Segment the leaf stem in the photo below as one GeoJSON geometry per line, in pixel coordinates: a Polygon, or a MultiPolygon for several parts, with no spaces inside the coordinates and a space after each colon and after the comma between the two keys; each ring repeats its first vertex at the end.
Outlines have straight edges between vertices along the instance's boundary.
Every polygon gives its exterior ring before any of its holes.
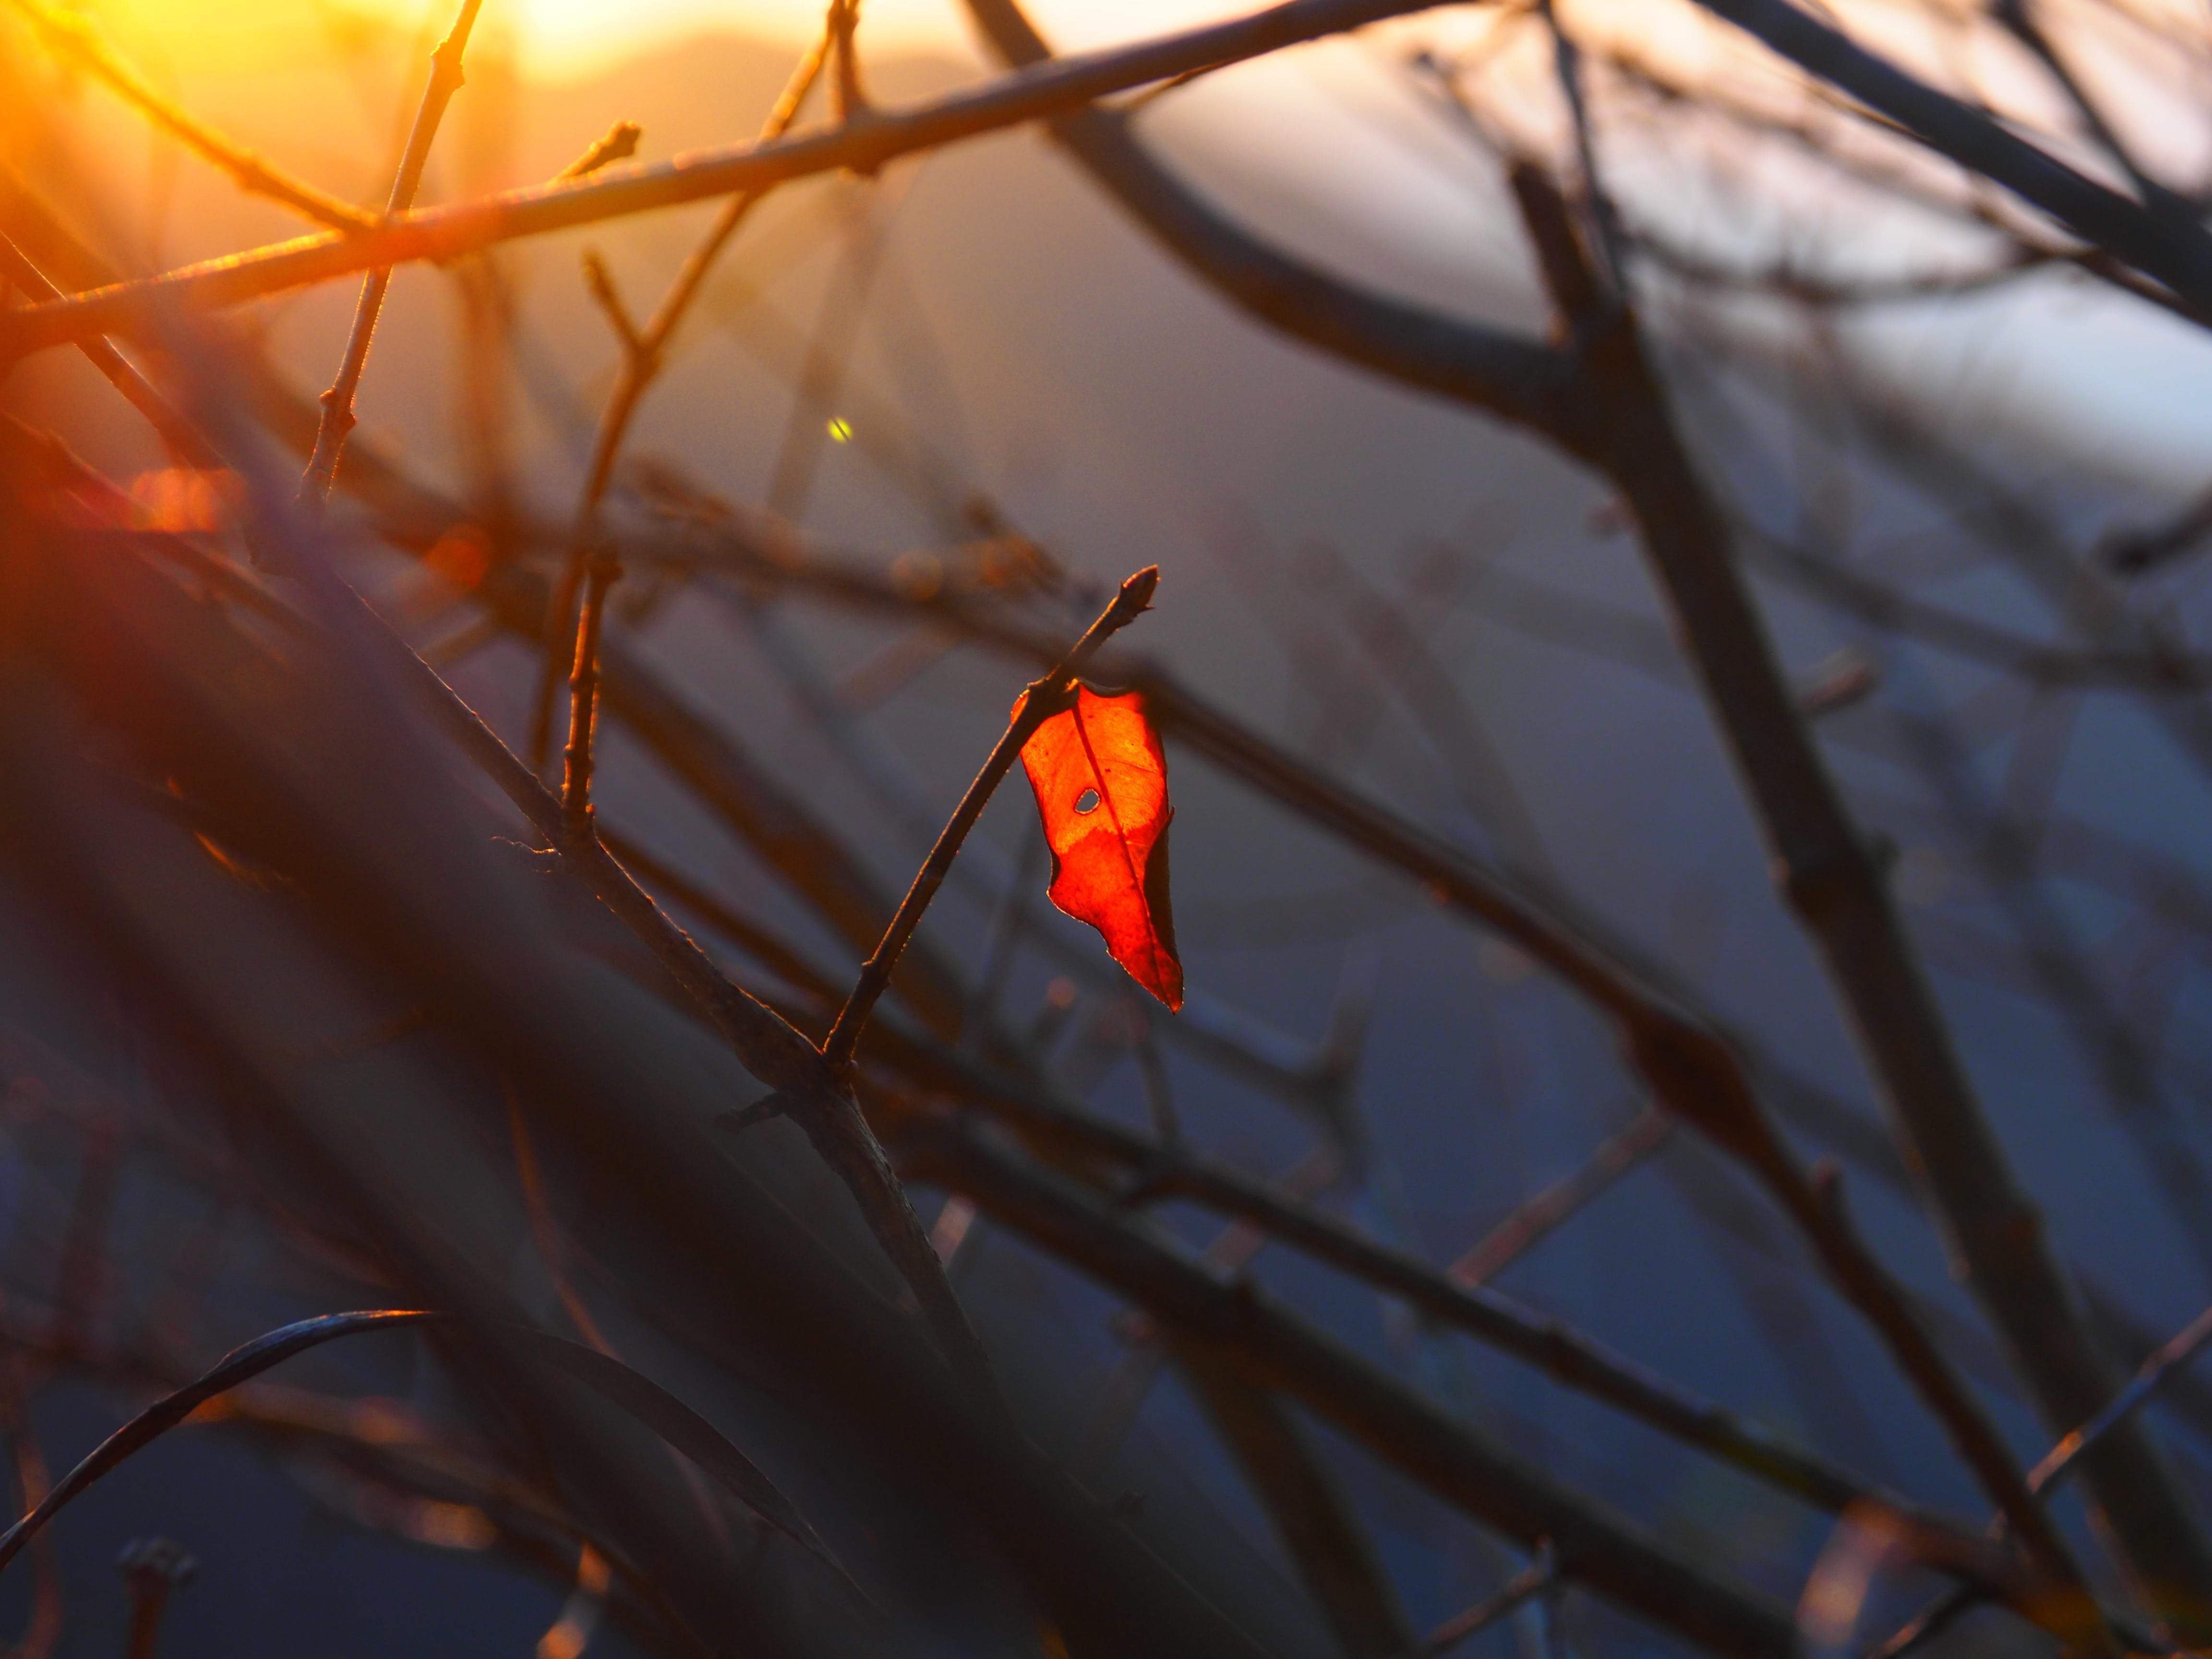
{"type": "Polygon", "coordinates": [[[947,823],[860,975],[823,1045],[822,1053],[834,1068],[848,1066],[863,1030],[903,951],[977,819],[1030,736],[1044,720],[1070,705],[1078,676],[1104,642],[1146,609],[1159,580],[1157,565],[1133,574],[1078,642],[1054,668],[1028,688],[1005,731],[947,823]]]}

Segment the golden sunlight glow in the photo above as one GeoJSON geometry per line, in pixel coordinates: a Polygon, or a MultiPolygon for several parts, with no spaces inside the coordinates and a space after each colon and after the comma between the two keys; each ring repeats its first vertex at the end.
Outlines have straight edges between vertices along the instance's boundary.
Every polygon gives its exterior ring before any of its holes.
{"type": "MultiPolygon", "coordinates": [[[[406,40],[435,37],[450,21],[454,0],[92,0],[88,9],[134,50],[172,70],[204,72],[277,69],[349,32],[392,31],[406,40]]],[[[559,79],[574,78],[690,34],[711,29],[797,46],[820,27],[820,0],[488,0],[477,37],[511,40],[528,72],[559,79]]],[[[1250,10],[1248,0],[1047,0],[1030,9],[1056,41],[1072,48],[1103,45],[1250,10]]],[[[972,40],[959,0],[866,0],[863,28],[879,51],[931,51],[974,56],[972,40]]]]}

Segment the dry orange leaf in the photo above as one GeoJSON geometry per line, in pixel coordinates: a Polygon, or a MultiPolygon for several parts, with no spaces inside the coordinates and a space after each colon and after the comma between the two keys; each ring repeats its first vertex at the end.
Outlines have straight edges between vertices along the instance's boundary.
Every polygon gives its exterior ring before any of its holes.
{"type": "Polygon", "coordinates": [[[1176,952],[1169,890],[1168,829],[1172,819],[1164,752],[1139,692],[1105,697],[1079,685],[1075,707],[1048,718],[1024,745],[1021,757],[1036,796],[1054,867],[1048,896],[1059,909],[1098,930],[1117,963],[1173,1012],[1183,1002],[1182,971],[1176,952]]]}

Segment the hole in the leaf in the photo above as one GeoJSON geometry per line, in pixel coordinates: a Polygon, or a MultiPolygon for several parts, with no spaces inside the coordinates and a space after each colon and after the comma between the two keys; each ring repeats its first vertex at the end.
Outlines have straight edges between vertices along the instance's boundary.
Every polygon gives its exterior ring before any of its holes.
{"type": "Polygon", "coordinates": [[[1095,788],[1086,788],[1079,796],[1074,804],[1074,811],[1079,814],[1086,814],[1095,810],[1100,803],[1100,795],[1095,788]]]}

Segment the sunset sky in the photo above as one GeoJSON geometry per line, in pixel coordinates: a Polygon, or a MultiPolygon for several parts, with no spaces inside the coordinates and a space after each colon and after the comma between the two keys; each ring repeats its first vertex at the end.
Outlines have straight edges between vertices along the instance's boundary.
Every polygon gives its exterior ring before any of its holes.
{"type": "MultiPolygon", "coordinates": [[[[1211,79],[1162,111],[1163,134],[1191,155],[1205,149],[1278,191],[1328,204],[1339,251],[1395,246],[1430,270],[1469,271],[1511,256],[1470,195],[1470,161],[1458,144],[1438,143],[1433,124],[1406,119],[1407,100],[1383,61],[1389,49],[1372,35],[1364,42],[1327,42],[1211,79]]],[[[2118,467],[2167,478],[2198,476],[2212,433],[2212,411],[2200,393],[2212,356],[2206,336],[2148,307],[2079,289],[2021,306],[1960,303],[1881,311],[1860,319],[1911,380],[1932,375],[1959,399],[1984,404],[1996,419],[2063,425],[2074,443],[2105,453],[2118,467]]],[[[275,70],[326,48],[333,21],[377,13],[428,41],[449,25],[456,0],[94,0],[89,9],[159,73],[251,69],[275,70]]],[[[486,0],[477,40],[504,34],[530,76],[574,81],[706,28],[799,45],[819,28],[823,0],[486,0]]],[[[1061,50],[1097,47],[1250,11],[1263,0],[1029,0],[1026,9],[1061,50]]],[[[1688,4],[1653,6],[1649,0],[1577,0],[1565,8],[1587,33],[1629,29],[1643,45],[1685,50],[1691,62],[1741,49],[1737,38],[1688,4]]],[[[874,52],[933,50],[984,64],[959,0],[865,0],[862,40],[874,52]]],[[[1854,25],[1892,47],[1896,14],[1881,6],[1850,8],[1854,25]]],[[[1443,40],[1481,15],[1467,8],[1429,13],[1416,27],[1443,40]]],[[[2178,177],[2196,170],[2198,157],[2164,157],[2178,177]]],[[[2142,0],[2154,10],[2185,0],[2142,0]]]]}
{"type": "MultiPolygon", "coordinates": [[[[821,0],[489,0],[481,27],[512,31],[526,66],[538,74],[566,76],[589,72],[594,66],[706,27],[796,43],[819,29],[821,0]]],[[[284,51],[289,35],[320,29],[331,14],[374,12],[416,28],[432,13],[441,29],[453,8],[450,0],[100,0],[90,9],[124,35],[155,40],[183,58],[221,56],[233,61],[284,51]]],[[[1101,45],[1249,10],[1237,0],[1048,0],[1030,9],[1057,40],[1069,46],[1101,45]]],[[[967,50],[969,34],[957,0],[866,0],[863,31],[883,48],[967,50]]]]}

